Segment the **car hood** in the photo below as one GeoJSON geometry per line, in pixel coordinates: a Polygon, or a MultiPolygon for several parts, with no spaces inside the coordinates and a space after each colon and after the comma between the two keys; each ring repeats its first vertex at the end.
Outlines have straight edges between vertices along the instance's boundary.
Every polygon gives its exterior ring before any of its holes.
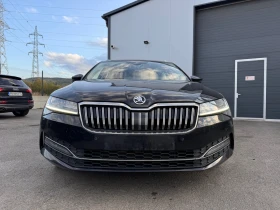
{"type": "Polygon", "coordinates": [[[176,103],[185,102],[189,102],[202,103],[222,98],[223,96],[219,93],[199,83],[189,82],[142,81],[93,81],[95,82],[87,81],[77,81],[69,85],[52,93],[52,96],[71,101],[78,102],[76,103],[89,101],[90,102],[115,102],[124,103],[131,107],[148,107],[155,103],[170,102],[176,103]],[[146,102],[141,105],[134,104],[133,98],[140,95],[146,97],[146,102]]]}

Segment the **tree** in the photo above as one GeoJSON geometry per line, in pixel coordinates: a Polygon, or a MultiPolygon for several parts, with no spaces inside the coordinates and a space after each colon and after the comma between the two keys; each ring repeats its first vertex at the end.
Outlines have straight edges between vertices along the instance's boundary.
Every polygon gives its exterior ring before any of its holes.
{"type": "MultiPolygon", "coordinates": [[[[56,90],[62,88],[63,86],[53,83],[55,82],[49,81],[45,81],[44,79],[44,94],[49,95],[56,90]]],[[[42,80],[38,78],[33,81],[31,82],[26,82],[27,85],[32,89],[33,93],[41,93],[42,85],[42,80]]]]}

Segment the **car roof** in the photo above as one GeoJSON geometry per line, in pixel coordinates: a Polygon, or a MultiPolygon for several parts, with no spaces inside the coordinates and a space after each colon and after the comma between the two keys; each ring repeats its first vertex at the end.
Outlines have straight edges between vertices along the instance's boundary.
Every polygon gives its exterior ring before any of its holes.
{"type": "Polygon", "coordinates": [[[111,62],[115,61],[122,62],[132,62],[136,61],[134,62],[140,62],[138,61],[143,62],[151,62],[166,63],[170,63],[174,64],[173,62],[165,61],[155,60],[151,60],[137,59],[119,59],[121,60],[115,59],[117,60],[107,60],[104,62],[108,61],[109,62],[113,61],[111,62]]]}
{"type": "Polygon", "coordinates": [[[19,77],[8,75],[6,75],[0,74],[0,78],[6,78],[18,80],[23,80],[19,77]]]}

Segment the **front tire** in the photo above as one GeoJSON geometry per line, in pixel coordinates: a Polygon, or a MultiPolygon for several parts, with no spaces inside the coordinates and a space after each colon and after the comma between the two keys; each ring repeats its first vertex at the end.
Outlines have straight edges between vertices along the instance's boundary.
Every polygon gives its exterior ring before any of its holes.
{"type": "Polygon", "coordinates": [[[16,116],[21,117],[26,116],[29,112],[29,110],[26,110],[22,111],[15,111],[12,113],[16,116]]]}

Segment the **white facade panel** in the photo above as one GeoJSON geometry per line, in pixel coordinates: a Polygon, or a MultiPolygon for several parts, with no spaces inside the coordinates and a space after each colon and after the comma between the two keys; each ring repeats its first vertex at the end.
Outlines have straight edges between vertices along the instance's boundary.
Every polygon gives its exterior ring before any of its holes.
{"type": "Polygon", "coordinates": [[[148,15],[146,15],[148,10],[150,10],[149,6],[149,2],[138,5],[130,9],[114,15],[111,18],[111,29],[110,42],[116,49],[109,48],[111,49],[110,53],[111,59],[149,59],[148,52],[148,46],[144,45],[143,42],[144,40],[148,40],[149,37],[148,32],[148,27],[150,19],[148,15]]]}
{"type": "Polygon", "coordinates": [[[177,0],[172,0],[170,5],[171,13],[170,12],[171,20],[171,28],[170,51],[170,61],[173,62],[183,69],[188,75],[192,75],[193,51],[193,42],[194,12],[193,1],[177,0]]]}
{"type": "Polygon", "coordinates": [[[170,61],[170,37],[171,31],[170,27],[171,23],[170,16],[170,1],[172,0],[154,0],[149,2],[149,6],[147,3],[147,7],[149,7],[148,11],[149,21],[148,20],[149,26],[148,30],[149,32],[149,39],[148,39],[150,43],[148,46],[149,52],[149,59],[156,60],[170,61]],[[159,8],[159,6],[160,2],[161,4],[159,8]],[[166,3],[161,3],[161,2],[165,2],[166,3]]]}
{"type": "Polygon", "coordinates": [[[151,0],[111,16],[110,33],[110,44],[115,46],[115,49],[110,48],[110,59],[143,59],[169,61],[174,62],[190,75],[192,75],[193,67],[193,51],[194,15],[194,6],[207,3],[214,2],[213,0],[151,0]],[[144,41],[149,41],[149,44],[144,44],[144,41]]]}

